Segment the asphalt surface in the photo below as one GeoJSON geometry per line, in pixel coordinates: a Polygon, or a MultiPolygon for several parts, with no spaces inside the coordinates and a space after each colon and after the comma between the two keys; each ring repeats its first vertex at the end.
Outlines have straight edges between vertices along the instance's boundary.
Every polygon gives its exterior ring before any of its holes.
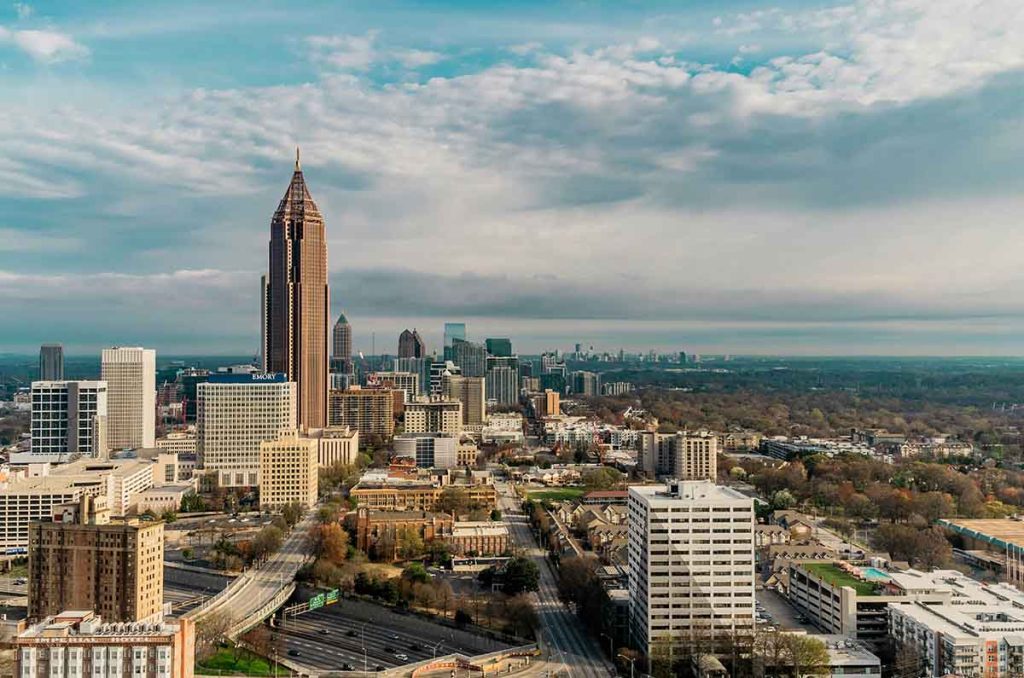
{"type": "Polygon", "coordinates": [[[337,604],[282,620],[278,617],[274,621],[280,656],[314,670],[342,670],[346,663],[354,670],[363,670],[365,649],[365,666],[372,671],[377,666],[389,668],[455,652],[471,656],[495,651],[509,646],[505,643],[432,622],[414,615],[398,614],[387,608],[362,601],[343,599],[337,604]]]}
{"type": "Polygon", "coordinates": [[[311,510],[304,519],[291,530],[280,549],[258,568],[252,569],[236,578],[223,591],[204,607],[197,607],[188,614],[197,621],[214,611],[226,610],[233,620],[240,621],[250,617],[292,582],[298,570],[307,558],[307,536],[316,516],[311,510]]]}
{"type": "Polygon", "coordinates": [[[194,609],[226,587],[232,581],[231,577],[214,574],[180,570],[174,568],[164,567],[164,601],[172,603],[172,612],[176,615],[182,615],[194,609]]]}
{"type": "Polygon", "coordinates": [[[583,627],[577,616],[569,611],[558,599],[557,575],[547,558],[544,550],[536,546],[527,519],[521,510],[520,501],[507,483],[498,483],[499,502],[505,522],[509,524],[513,539],[520,548],[523,555],[532,558],[538,566],[540,573],[539,591],[535,594],[534,603],[542,628],[542,637],[550,653],[550,662],[561,662],[567,675],[588,678],[616,675],[615,669],[604,657],[594,640],[583,627]]]}

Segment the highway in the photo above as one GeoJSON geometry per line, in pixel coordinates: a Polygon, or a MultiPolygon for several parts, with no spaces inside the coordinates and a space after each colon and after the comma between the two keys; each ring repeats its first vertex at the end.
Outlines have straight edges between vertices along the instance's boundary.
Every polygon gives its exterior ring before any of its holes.
{"type": "Polygon", "coordinates": [[[542,629],[542,637],[550,656],[548,661],[560,663],[564,667],[555,674],[588,678],[617,675],[614,667],[606,660],[595,642],[581,625],[577,617],[562,604],[558,596],[557,575],[546,556],[546,552],[535,544],[526,516],[522,513],[520,500],[507,483],[498,483],[499,502],[505,522],[509,524],[513,539],[520,548],[522,554],[531,558],[538,566],[540,573],[539,591],[535,595],[534,604],[538,613],[542,629]]]}
{"type": "Polygon", "coordinates": [[[389,668],[455,652],[471,656],[490,652],[509,647],[504,643],[426,620],[414,615],[399,614],[368,602],[344,599],[337,604],[276,622],[275,632],[279,637],[278,650],[291,661],[317,671],[342,670],[346,664],[356,670],[363,670],[365,641],[365,666],[372,671],[378,666],[389,668]]]}
{"type": "Polygon", "coordinates": [[[251,569],[238,577],[219,593],[202,606],[194,608],[185,615],[198,622],[213,612],[224,610],[236,622],[247,619],[256,613],[292,582],[298,570],[308,557],[307,535],[315,520],[315,514],[312,510],[288,534],[280,549],[258,568],[251,569]]]}

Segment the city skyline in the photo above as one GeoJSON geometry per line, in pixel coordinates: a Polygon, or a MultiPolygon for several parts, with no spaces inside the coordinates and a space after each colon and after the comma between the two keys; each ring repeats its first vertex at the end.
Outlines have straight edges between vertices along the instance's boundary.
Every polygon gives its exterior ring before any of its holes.
{"type": "Polygon", "coordinates": [[[1016,259],[1022,173],[1014,148],[1022,141],[1015,98],[1022,65],[1015,41],[1024,20],[1012,1],[964,9],[954,2],[837,2],[824,7],[791,1],[646,5],[539,3],[483,9],[470,3],[393,4],[386,13],[359,2],[342,9],[315,3],[299,11],[272,3],[244,13],[196,4],[163,21],[159,6],[23,4],[0,10],[0,49],[11,110],[0,123],[5,222],[0,223],[0,311],[19,320],[0,329],[0,347],[29,353],[46,341],[62,341],[71,353],[125,342],[190,353],[255,352],[259,312],[251,290],[264,258],[264,221],[279,191],[281,161],[299,144],[332,224],[330,283],[354,324],[356,350],[366,350],[370,332],[389,336],[415,325],[437,346],[434,327],[453,318],[516,338],[527,352],[555,338],[632,349],[684,347],[700,352],[910,355],[1021,354],[1024,317],[1016,259]],[[424,38],[423,21],[440,18],[443,28],[424,38]],[[601,333],[576,331],[580,324],[600,325],[601,333]],[[519,329],[542,327],[536,339],[519,329]]]}

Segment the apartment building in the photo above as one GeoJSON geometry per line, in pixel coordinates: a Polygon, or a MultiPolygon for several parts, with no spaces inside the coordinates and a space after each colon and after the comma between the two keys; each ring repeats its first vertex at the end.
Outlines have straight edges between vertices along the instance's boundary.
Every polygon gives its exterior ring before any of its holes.
{"type": "Polygon", "coordinates": [[[262,442],[260,446],[259,469],[261,481],[260,486],[260,509],[278,509],[292,503],[297,503],[309,508],[316,504],[318,487],[318,451],[319,447],[317,439],[300,437],[296,431],[289,431],[276,440],[262,442]]]}
{"type": "Polygon", "coordinates": [[[107,443],[112,450],[147,448],[155,446],[156,387],[156,350],[139,347],[115,347],[102,350],[101,363],[101,380],[107,383],[107,443]]]}
{"type": "Polygon", "coordinates": [[[718,441],[717,437],[707,432],[690,433],[682,432],[665,434],[648,431],[641,435],[640,467],[651,477],[661,477],[666,476],[682,480],[715,480],[717,475],[717,463],[718,441]]]}
{"type": "Polygon", "coordinates": [[[260,442],[277,439],[283,431],[294,430],[296,426],[296,404],[295,385],[282,373],[231,374],[218,373],[209,375],[209,380],[197,386],[197,462],[200,468],[222,487],[251,487],[259,485],[260,442]]]}
{"type": "Polygon", "coordinates": [[[407,404],[405,408],[404,427],[404,433],[447,433],[457,437],[461,432],[463,423],[462,403],[456,400],[439,398],[407,404]]]}
{"type": "Polygon", "coordinates": [[[31,460],[57,463],[70,461],[78,456],[97,457],[105,456],[107,451],[107,384],[102,381],[35,381],[31,386],[31,460]]]}
{"type": "Polygon", "coordinates": [[[132,623],[106,622],[92,611],[66,611],[48,617],[19,634],[14,642],[16,652],[15,675],[21,678],[86,678],[91,676],[108,678],[193,678],[195,658],[195,626],[190,619],[159,620],[149,623],[132,623]]]}
{"type": "Polygon", "coordinates": [[[413,459],[418,467],[450,469],[458,465],[458,451],[459,441],[458,437],[445,433],[407,433],[394,437],[394,449],[396,457],[404,457],[413,459]]]}
{"type": "Polygon", "coordinates": [[[92,610],[111,621],[132,622],[160,618],[163,608],[163,523],[122,519],[110,520],[104,502],[85,495],[78,502],[56,507],[48,521],[32,522],[29,528],[29,565],[28,616],[36,620],[68,610],[92,610]]]}
{"type": "Polygon", "coordinates": [[[670,480],[666,485],[630,486],[628,501],[628,555],[631,633],[635,646],[650,656],[654,647],[662,645],[671,656],[687,648],[699,647],[714,648],[717,641],[752,633],[754,628],[754,513],[753,500],[730,488],[718,486],[711,482],[670,480]]]}
{"type": "Polygon", "coordinates": [[[390,389],[361,389],[357,385],[345,390],[331,390],[328,398],[329,426],[346,426],[358,432],[361,444],[365,445],[373,436],[386,442],[390,440],[394,433],[394,397],[390,389]]]}
{"type": "Polygon", "coordinates": [[[385,388],[402,391],[404,395],[403,402],[407,403],[416,399],[420,391],[419,374],[415,372],[391,371],[387,372],[374,372],[367,375],[367,386],[373,388],[385,388]]]}

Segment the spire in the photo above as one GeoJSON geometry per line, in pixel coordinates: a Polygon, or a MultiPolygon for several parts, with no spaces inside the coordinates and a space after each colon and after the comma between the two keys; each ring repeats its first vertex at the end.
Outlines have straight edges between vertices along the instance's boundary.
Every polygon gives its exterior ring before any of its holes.
{"type": "Polygon", "coordinates": [[[301,171],[300,158],[300,149],[297,145],[296,150],[295,171],[301,171]]]}
{"type": "Polygon", "coordinates": [[[306,186],[300,163],[300,149],[296,146],[296,153],[294,171],[286,193],[279,203],[275,216],[282,216],[286,214],[299,215],[299,219],[304,215],[320,217],[320,213],[306,186]]]}

